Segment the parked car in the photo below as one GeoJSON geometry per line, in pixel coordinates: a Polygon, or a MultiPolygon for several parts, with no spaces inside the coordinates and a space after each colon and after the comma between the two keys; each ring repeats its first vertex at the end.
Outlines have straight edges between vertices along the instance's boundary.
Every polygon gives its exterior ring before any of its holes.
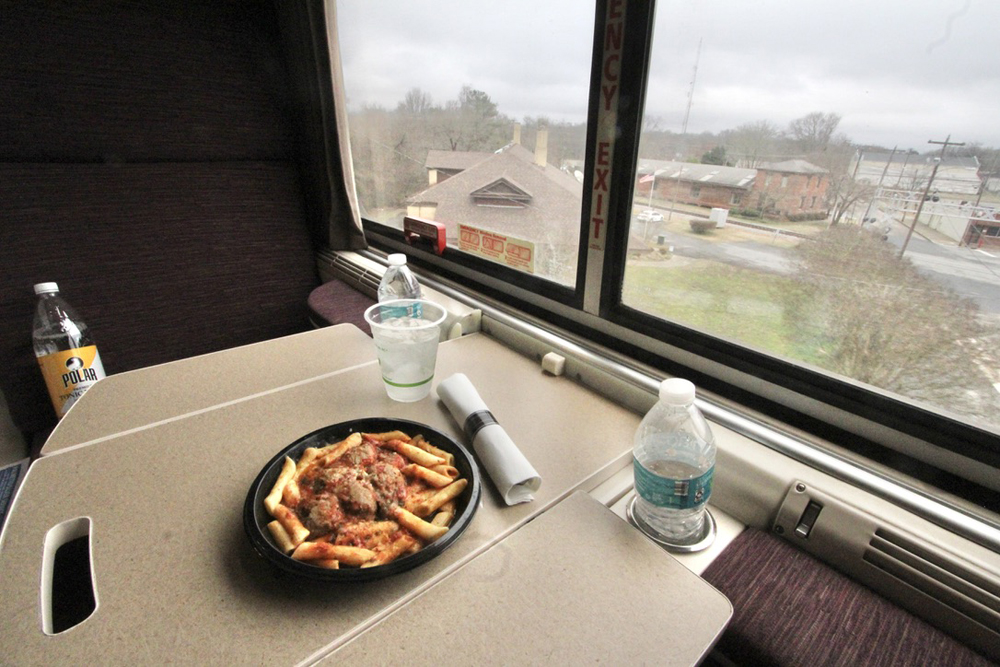
{"type": "Polygon", "coordinates": [[[639,213],[636,219],[641,222],[658,222],[663,221],[663,217],[660,212],[650,209],[646,209],[639,213]]]}
{"type": "Polygon", "coordinates": [[[873,217],[868,218],[864,218],[862,228],[878,236],[880,236],[883,241],[887,241],[892,228],[890,224],[880,223],[873,217]]]}

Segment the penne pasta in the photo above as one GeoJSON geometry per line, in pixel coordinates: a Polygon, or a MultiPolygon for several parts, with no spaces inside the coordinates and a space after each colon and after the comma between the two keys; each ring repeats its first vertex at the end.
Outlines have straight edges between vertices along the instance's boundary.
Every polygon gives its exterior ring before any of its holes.
{"type": "Polygon", "coordinates": [[[418,537],[426,542],[432,542],[446,533],[448,528],[444,526],[437,526],[418,517],[406,510],[400,507],[396,507],[394,511],[394,516],[400,524],[414,533],[418,537]]]}
{"type": "Polygon", "coordinates": [[[417,434],[409,443],[413,445],[443,459],[447,465],[452,466],[454,465],[454,455],[434,446],[425,440],[422,435],[417,434]]]}
{"type": "Polygon", "coordinates": [[[444,464],[445,460],[441,458],[412,445],[399,440],[388,440],[386,445],[413,462],[428,467],[444,464]]]}
{"type": "Polygon", "coordinates": [[[430,470],[446,476],[453,480],[457,478],[460,474],[457,468],[456,469],[453,465],[445,464],[430,467],[430,470]]]}
{"type": "Polygon", "coordinates": [[[384,549],[377,553],[374,558],[361,566],[364,568],[382,565],[392,561],[415,547],[419,547],[417,540],[408,534],[401,534],[396,540],[391,543],[384,549]]]}
{"type": "Polygon", "coordinates": [[[296,514],[291,510],[285,506],[279,503],[275,508],[272,514],[285,530],[290,538],[293,546],[298,546],[308,538],[310,532],[301,522],[296,514]]]}
{"type": "Polygon", "coordinates": [[[297,505],[300,497],[298,483],[294,478],[287,482],[282,493],[281,502],[287,506],[292,507],[297,505]]]}
{"type": "Polygon", "coordinates": [[[426,517],[436,511],[447,502],[457,497],[465,488],[467,484],[467,480],[463,478],[455,481],[450,485],[439,490],[429,497],[416,504],[411,512],[419,517],[426,517]]]}
{"type": "Polygon", "coordinates": [[[296,469],[295,463],[290,458],[286,456],[282,469],[271,491],[264,501],[265,508],[273,515],[273,509],[281,500],[284,487],[294,474],[296,469]]]}
{"type": "Polygon", "coordinates": [[[375,557],[375,552],[365,548],[332,544],[328,542],[312,542],[306,541],[297,546],[291,555],[293,559],[309,561],[334,559],[346,565],[359,566],[375,557]]]}
{"type": "Polygon", "coordinates": [[[416,491],[408,495],[403,505],[406,510],[416,513],[416,507],[425,505],[438,490],[434,488],[429,488],[418,491],[416,491]]]}
{"type": "Polygon", "coordinates": [[[446,526],[450,524],[454,517],[455,507],[455,503],[453,499],[443,504],[430,522],[435,525],[441,525],[446,526]]]}
{"type": "Polygon", "coordinates": [[[320,449],[315,447],[310,447],[305,449],[296,466],[295,480],[299,478],[304,470],[317,458],[320,449]]]}
{"type": "Polygon", "coordinates": [[[402,468],[401,472],[405,475],[421,479],[436,488],[442,488],[452,483],[453,479],[449,476],[443,475],[418,464],[411,464],[402,468]]]}
{"type": "Polygon", "coordinates": [[[292,552],[295,547],[290,536],[279,521],[275,520],[267,524],[269,531],[280,549],[286,554],[292,552]]]}
{"type": "Polygon", "coordinates": [[[421,436],[412,439],[400,430],[382,433],[354,433],[336,443],[304,449],[298,462],[286,457],[273,487],[263,503],[273,519],[267,526],[276,547],[295,560],[320,568],[375,567],[418,552],[426,545],[447,533],[457,513],[456,499],[467,486],[468,481],[461,478],[451,454],[432,445],[421,436]],[[344,455],[363,445],[363,449],[344,455]]]}
{"type": "Polygon", "coordinates": [[[352,433],[349,437],[338,443],[335,443],[322,448],[318,452],[314,465],[328,465],[339,458],[346,452],[362,443],[362,436],[358,433],[352,433]]]}

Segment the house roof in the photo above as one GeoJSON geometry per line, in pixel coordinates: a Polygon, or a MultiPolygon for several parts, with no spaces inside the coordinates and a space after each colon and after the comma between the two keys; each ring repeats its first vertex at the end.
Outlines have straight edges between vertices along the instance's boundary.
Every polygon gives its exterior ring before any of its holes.
{"type": "Polygon", "coordinates": [[[572,176],[549,164],[544,167],[534,164],[534,154],[519,144],[512,144],[457,174],[410,197],[407,202],[436,205],[435,220],[446,225],[448,236],[457,235],[457,223],[467,223],[538,243],[578,245],[583,186],[572,176]],[[499,183],[506,183],[531,196],[529,201],[516,201],[520,208],[481,204],[472,194],[486,190],[496,192],[499,183]]]}
{"type": "Polygon", "coordinates": [[[425,169],[465,170],[495,154],[490,152],[454,151],[450,151],[431,149],[428,152],[425,162],[425,169]]]}
{"type": "Polygon", "coordinates": [[[828,170],[802,159],[793,159],[772,163],[771,162],[759,164],[758,167],[760,170],[784,173],[805,174],[823,174],[828,173],[828,170]]]}
{"type": "Polygon", "coordinates": [[[700,182],[737,188],[749,189],[756,174],[756,170],[752,169],[693,163],[644,159],[639,159],[637,172],[641,176],[645,176],[655,173],[658,178],[663,178],[694,182],[700,182]]]}

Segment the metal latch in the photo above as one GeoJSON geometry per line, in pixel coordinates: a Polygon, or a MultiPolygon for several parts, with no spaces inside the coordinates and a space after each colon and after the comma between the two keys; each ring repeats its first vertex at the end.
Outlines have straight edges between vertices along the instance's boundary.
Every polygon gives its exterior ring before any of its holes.
{"type": "Polygon", "coordinates": [[[795,534],[803,539],[808,537],[823,507],[822,505],[814,501],[810,501],[802,513],[794,530],[795,534]]]}

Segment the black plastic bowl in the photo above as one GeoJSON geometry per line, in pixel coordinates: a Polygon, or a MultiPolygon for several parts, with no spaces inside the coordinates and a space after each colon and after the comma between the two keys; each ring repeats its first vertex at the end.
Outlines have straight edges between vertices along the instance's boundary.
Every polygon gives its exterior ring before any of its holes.
{"type": "Polygon", "coordinates": [[[365,418],[327,426],[300,438],[274,456],[259,473],[249,490],[245,503],[243,517],[244,528],[255,551],[283,571],[311,579],[330,582],[364,581],[383,578],[411,569],[435,557],[456,541],[468,526],[479,505],[481,490],[480,475],[474,459],[464,447],[447,435],[428,426],[412,421],[383,418],[365,418]],[[432,444],[453,454],[460,477],[470,481],[456,501],[456,515],[447,533],[419,551],[386,564],[368,568],[347,567],[340,569],[326,569],[293,559],[276,546],[266,525],[273,520],[262,503],[272,489],[287,455],[297,461],[305,449],[312,446],[321,446],[341,440],[354,432],[380,433],[399,429],[412,437],[419,434],[432,444]]]}

